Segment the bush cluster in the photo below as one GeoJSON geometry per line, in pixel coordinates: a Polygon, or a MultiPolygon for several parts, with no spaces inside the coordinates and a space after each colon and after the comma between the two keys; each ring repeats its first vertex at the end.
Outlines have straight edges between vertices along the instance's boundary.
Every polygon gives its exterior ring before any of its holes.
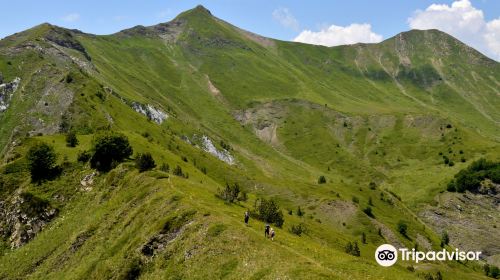
{"type": "Polygon", "coordinates": [[[495,183],[500,185],[500,162],[494,162],[486,160],[483,158],[474,162],[465,169],[458,172],[451,181],[447,184],[447,190],[453,192],[465,192],[466,190],[474,192],[478,190],[481,186],[481,182],[485,179],[489,179],[495,183]]]}
{"type": "Polygon", "coordinates": [[[354,256],[360,256],[360,250],[357,242],[349,242],[346,244],[345,251],[345,252],[354,256]]]}
{"type": "Polygon", "coordinates": [[[276,226],[281,228],[284,222],[283,214],[276,201],[273,199],[266,200],[265,198],[260,198],[255,201],[254,208],[254,215],[259,219],[268,223],[274,223],[276,226]]]}
{"type": "Polygon", "coordinates": [[[136,166],[138,168],[139,172],[142,172],[150,170],[156,167],[156,164],[151,154],[149,153],[146,153],[142,154],[138,154],[135,160],[136,166]]]}
{"type": "Polygon", "coordinates": [[[300,236],[307,231],[306,225],[304,223],[300,223],[297,225],[292,225],[290,229],[290,232],[298,236],[300,236]]]}

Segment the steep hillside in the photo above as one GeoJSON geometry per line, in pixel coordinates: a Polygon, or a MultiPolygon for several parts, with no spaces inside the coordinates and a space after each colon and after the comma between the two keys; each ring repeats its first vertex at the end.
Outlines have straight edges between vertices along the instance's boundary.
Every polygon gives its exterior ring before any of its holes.
{"type": "Polygon", "coordinates": [[[500,65],[446,34],[435,30],[405,32],[378,44],[361,44],[331,48],[273,40],[240,29],[213,16],[206,8],[199,6],[176,17],[173,21],[152,26],[136,26],[111,35],[99,36],[45,24],[0,40],[0,147],[2,160],[0,183],[0,279],[76,278],[159,279],[167,278],[196,279],[218,278],[271,279],[281,278],[302,279],[417,279],[441,273],[445,279],[482,279],[484,262],[427,262],[416,264],[401,262],[389,269],[377,265],[372,254],[383,242],[410,248],[441,249],[442,223],[451,225],[449,249],[464,245],[463,239],[475,233],[468,223],[458,223],[452,206],[457,200],[472,213],[486,215],[473,220],[483,236],[474,241],[475,250],[483,250],[491,265],[499,265],[500,248],[491,245],[500,233],[498,201],[476,194],[465,200],[458,193],[443,193],[449,180],[472,161],[481,157],[500,160],[500,65]],[[98,172],[81,156],[83,151],[95,152],[95,138],[108,130],[126,135],[135,153],[123,162],[114,162],[110,172],[98,172]],[[28,149],[40,142],[55,147],[59,174],[38,184],[30,179],[28,149]],[[284,225],[277,228],[274,242],[263,237],[264,223],[253,213],[248,226],[243,223],[243,213],[261,199],[274,199],[284,214],[284,225]],[[152,153],[157,168],[139,173],[132,160],[144,153],[152,153]],[[223,201],[223,189],[236,185],[249,196],[233,202],[223,201]],[[359,244],[360,257],[345,251],[348,242],[359,244]],[[76,132],[79,145],[70,148],[64,138],[76,132]],[[409,228],[405,235],[397,230],[402,222],[409,228]]]}

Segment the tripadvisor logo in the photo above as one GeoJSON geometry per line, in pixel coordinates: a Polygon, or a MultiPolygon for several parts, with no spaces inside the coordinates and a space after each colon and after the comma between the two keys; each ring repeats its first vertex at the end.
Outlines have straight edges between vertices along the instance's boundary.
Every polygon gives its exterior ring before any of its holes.
{"type": "Polygon", "coordinates": [[[423,261],[441,261],[456,260],[463,261],[467,260],[471,261],[475,260],[479,260],[481,253],[480,251],[460,251],[458,248],[453,251],[447,251],[443,249],[439,251],[432,251],[424,252],[413,249],[401,248],[397,249],[393,246],[389,244],[384,244],[379,246],[375,252],[375,259],[379,265],[386,267],[394,265],[398,259],[398,254],[401,260],[406,261],[412,261],[416,263],[423,261]]]}

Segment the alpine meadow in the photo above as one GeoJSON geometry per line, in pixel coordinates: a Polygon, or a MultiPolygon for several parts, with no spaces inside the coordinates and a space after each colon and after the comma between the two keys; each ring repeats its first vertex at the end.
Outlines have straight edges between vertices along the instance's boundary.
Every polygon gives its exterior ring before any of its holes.
{"type": "Polygon", "coordinates": [[[45,23],[0,40],[0,279],[495,279],[500,275],[500,64],[453,37],[438,30],[410,30],[378,43],[328,47],[270,39],[241,29],[221,19],[201,5],[177,15],[172,21],[151,26],[137,26],[109,35],[94,35],[45,23]],[[482,251],[480,260],[421,261],[401,260],[389,268],[378,265],[374,257],[378,245],[385,244],[423,251],[482,251]],[[267,223],[273,229],[268,239],[263,232],[267,223]]]}

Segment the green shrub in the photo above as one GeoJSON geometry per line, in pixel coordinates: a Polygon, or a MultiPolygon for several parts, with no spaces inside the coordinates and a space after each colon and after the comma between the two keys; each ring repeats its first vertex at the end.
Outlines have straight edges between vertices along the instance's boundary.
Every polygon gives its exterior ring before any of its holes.
{"type": "Polygon", "coordinates": [[[113,165],[119,163],[123,161],[127,158],[132,155],[133,151],[126,136],[122,134],[113,132],[104,132],[96,135],[92,141],[92,150],[93,154],[90,160],[91,167],[96,169],[100,171],[106,172],[112,169],[113,165]]]}
{"type": "Polygon", "coordinates": [[[358,245],[357,242],[348,242],[345,247],[345,252],[354,256],[360,256],[360,250],[358,245]]]}
{"type": "Polygon", "coordinates": [[[408,227],[407,223],[401,220],[397,223],[397,231],[403,235],[403,236],[407,237],[407,233],[408,227]]]}
{"type": "Polygon", "coordinates": [[[307,231],[307,229],[304,223],[300,223],[297,225],[292,225],[290,229],[290,232],[298,236],[300,236],[307,231]]]}
{"type": "Polygon", "coordinates": [[[66,145],[69,147],[75,147],[77,146],[79,142],[77,138],[76,133],[73,131],[71,131],[67,133],[66,136],[65,141],[66,139],[66,145]]]}
{"type": "Polygon", "coordinates": [[[278,205],[276,201],[272,199],[268,200],[264,198],[260,198],[255,201],[254,208],[254,215],[259,219],[265,222],[270,223],[274,223],[276,226],[281,228],[284,222],[283,214],[278,205]]]}
{"type": "Polygon", "coordinates": [[[298,206],[297,212],[297,216],[302,217],[305,213],[306,212],[302,210],[300,206],[298,206]]]}
{"type": "Polygon", "coordinates": [[[168,172],[167,173],[170,171],[170,167],[168,163],[164,163],[160,166],[160,170],[164,172],[168,172]]]}
{"type": "Polygon", "coordinates": [[[445,247],[444,246],[449,244],[449,236],[447,232],[445,231],[444,230],[441,236],[441,247],[445,247]]]}
{"type": "Polygon", "coordinates": [[[156,167],[156,164],[151,154],[149,153],[145,153],[143,154],[138,154],[138,155],[135,160],[136,166],[138,168],[139,172],[142,172],[150,170],[156,167]]]}
{"type": "Polygon", "coordinates": [[[481,182],[485,179],[489,179],[498,185],[500,182],[500,162],[494,162],[488,161],[483,158],[476,161],[472,163],[466,169],[460,170],[448,184],[446,190],[451,191],[463,192],[467,190],[470,191],[477,191],[481,185],[481,182]]]}
{"type": "Polygon", "coordinates": [[[78,155],[77,156],[77,161],[83,163],[87,163],[90,159],[92,156],[92,154],[88,151],[80,151],[78,155]]]}
{"type": "Polygon", "coordinates": [[[327,181],[325,176],[321,175],[318,179],[318,184],[325,184],[327,181]]]}
{"type": "Polygon", "coordinates": [[[369,206],[365,208],[364,207],[363,211],[366,215],[372,218],[375,218],[373,213],[372,212],[372,208],[369,206]]]}
{"type": "Polygon", "coordinates": [[[217,196],[218,197],[226,201],[227,202],[232,203],[237,200],[240,192],[240,188],[238,184],[236,183],[232,185],[230,185],[226,183],[226,185],[224,189],[219,189],[217,196]]]}
{"type": "Polygon", "coordinates": [[[184,177],[184,174],[182,169],[178,164],[173,170],[173,175],[181,177],[184,177]]]}

